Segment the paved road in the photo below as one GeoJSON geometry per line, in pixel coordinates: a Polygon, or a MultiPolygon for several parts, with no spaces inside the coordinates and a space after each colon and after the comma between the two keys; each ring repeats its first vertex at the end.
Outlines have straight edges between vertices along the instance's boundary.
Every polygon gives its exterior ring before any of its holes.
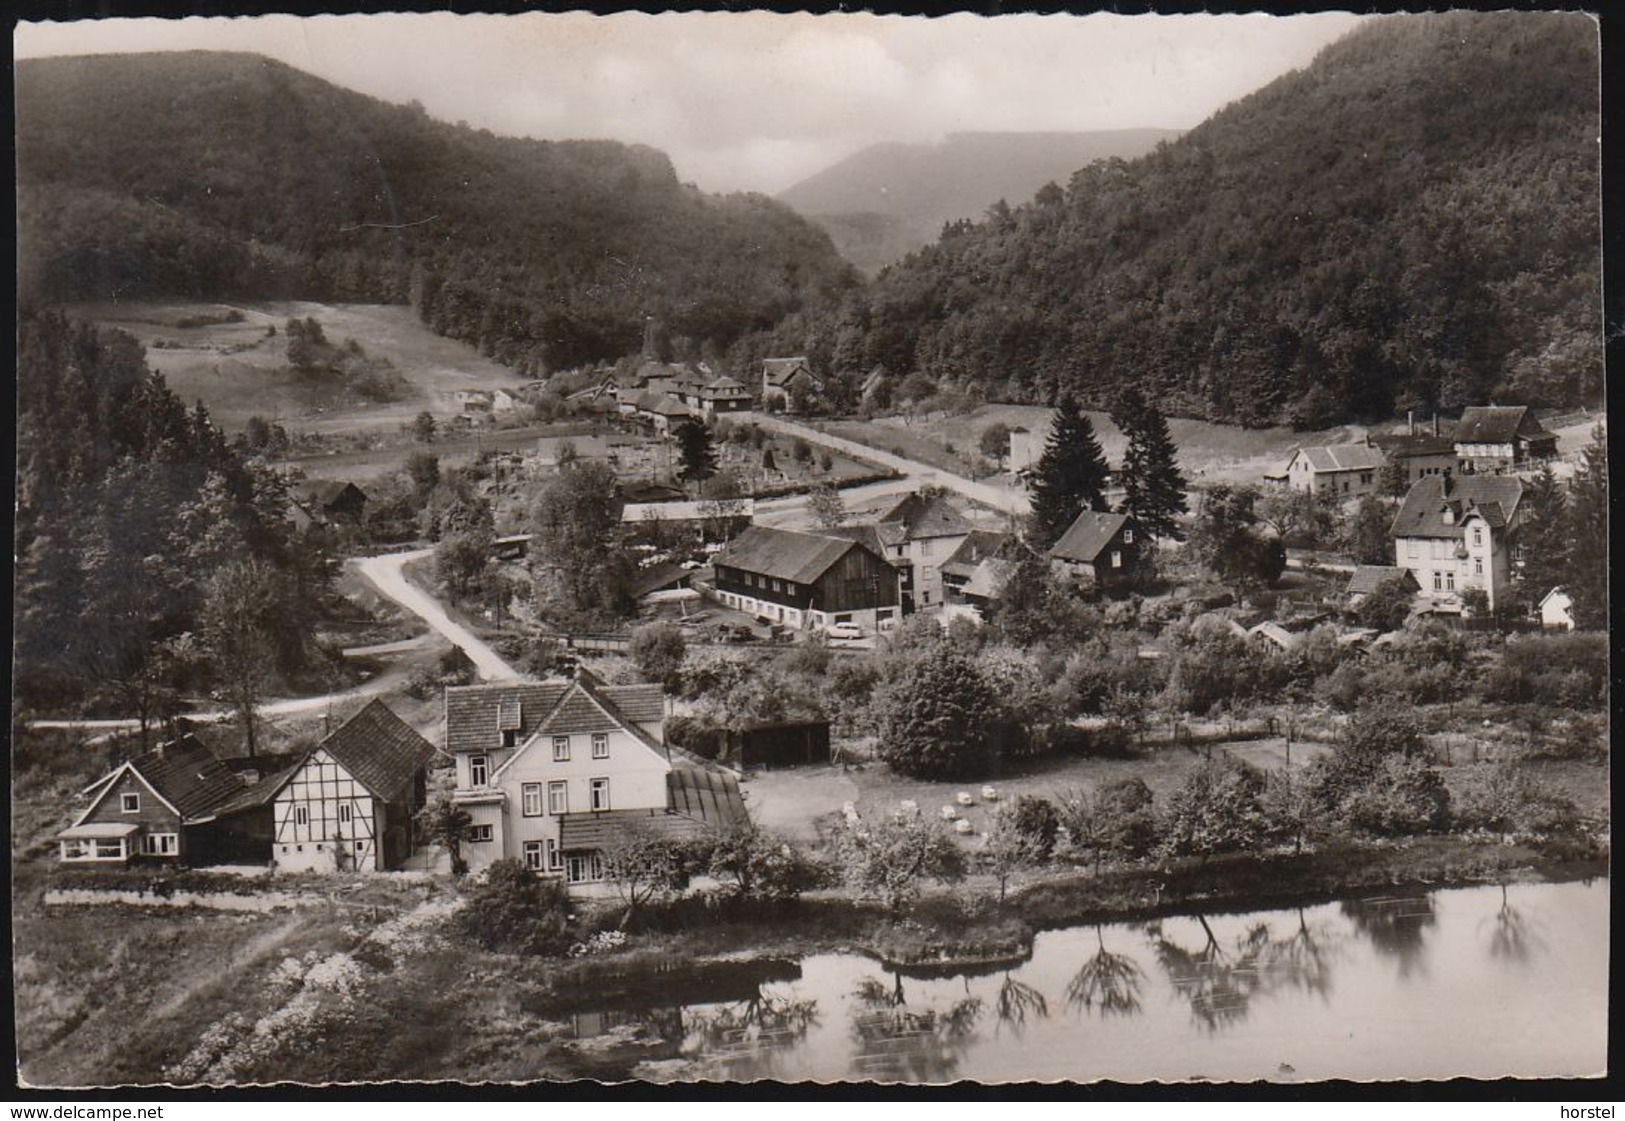
{"type": "Polygon", "coordinates": [[[432,555],[432,548],[358,559],[353,562],[358,570],[385,595],[421,618],[432,628],[464,651],[473,663],[480,678],[485,681],[509,681],[521,679],[523,675],[509,665],[490,647],[465,627],[451,619],[437,601],[408,581],[403,572],[404,564],[432,555]]]}
{"type": "Polygon", "coordinates": [[[803,438],[810,443],[827,447],[854,457],[898,470],[918,485],[931,484],[943,486],[985,506],[1014,515],[1024,516],[1030,512],[1030,504],[1025,492],[983,483],[844,438],[827,434],[805,425],[767,414],[750,412],[737,414],[742,421],[755,423],[765,429],[803,438]]]}

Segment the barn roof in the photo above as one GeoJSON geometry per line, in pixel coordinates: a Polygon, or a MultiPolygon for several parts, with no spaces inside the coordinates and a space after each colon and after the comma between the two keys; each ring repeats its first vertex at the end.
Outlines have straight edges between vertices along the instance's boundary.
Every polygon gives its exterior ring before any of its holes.
{"type": "Polygon", "coordinates": [[[1530,412],[1528,406],[1475,406],[1465,409],[1456,427],[1455,443],[1511,443],[1516,436],[1533,437],[1553,437],[1530,412]]]}
{"type": "Polygon", "coordinates": [[[942,571],[968,575],[985,560],[999,556],[1010,541],[1010,535],[1003,532],[980,530],[971,530],[967,537],[941,565],[942,571]]]}
{"type": "Polygon", "coordinates": [[[1300,448],[1297,454],[1306,458],[1315,472],[1365,471],[1376,470],[1384,464],[1384,456],[1379,449],[1363,443],[1307,447],[1300,448]]]}
{"type": "Polygon", "coordinates": [[[794,356],[796,357],[765,358],[762,363],[764,377],[771,385],[784,385],[800,370],[809,370],[806,356],[794,356]]]}
{"type": "Polygon", "coordinates": [[[186,735],[159,745],[127,763],[147,785],[170,805],[184,820],[208,813],[241,792],[245,784],[192,735],[186,735]]]}
{"type": "Polygon", "coordinates": [[[1409,569],[1396,566],[1372,565],[1358,565],[1352,575],[1346,590],[1347,594],[1369,594],[1389,579],[1410,577],[1411,584],[1415,585],[1415,578],[1409,569]]]}
{"type": "Polygon", "coordinates": [[[844,538],[811,534],[751,525],[713,559],[713,565],[723,565],[766,576],[803,584],[813,583],[852,549],[864,547],[859,542],[844,538]]]}
{"type": "Polygon", "coordinates": [[[1374,433],[1369,437],[1371,444],[1393,459],[1454,454],[1455,442],[1452,437],[1443,435],[1398,433],[1374,433]]]}
{"type": "Polygon", "coordinates": [[[1105,513],[1086,510],[1081,512],[1057,542],[1049,550],[1051,555],[1060,559],[1092,564],[1129,520],[1128,515],[1120,513],[1105,513]]]}
{"type": "Polygon", "coordinates": [[[955,507],[941,494],[926,498],[916,492],[905,496],[877,520],[882,524],[901,523],[908,539],[915,539],[958,535],[970,532],[972,526],[955,507]]]}
{"type": "Polygon", "coordinates": [[[414,729],[398,717],[383,701],[374,699],[321,742],[317,750],[325,750],[355,779],[375,796],[387,801],[396,801],[409,790],[416,773],[426,766],[434,752],[434,747],[414,729]]]}

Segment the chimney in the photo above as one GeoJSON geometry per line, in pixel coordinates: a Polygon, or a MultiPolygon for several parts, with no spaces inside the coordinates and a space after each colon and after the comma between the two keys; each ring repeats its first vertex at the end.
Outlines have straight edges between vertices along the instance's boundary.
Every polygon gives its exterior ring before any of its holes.
{"type": "Polygon", "coordinates": [[[1416,428],[1415,423],[1414,410],[1408,410],[1407,416],[1408,434],[1413,437],[1416,435],[1416,428]]]}
{"type": "Polygon", "coordinates": [[[1433,435],[1437,438],[1440,434],[1439,416],[1436,411],[1433,416],[1433,435]]]}
{"type": "Polygon", "coordinates": [[[1450,495],[1452,487],[1452,475],[1451,470],[1447,467],[1444,471],[1441,482],[1442,493],[1446,498],[1450,495]]]}

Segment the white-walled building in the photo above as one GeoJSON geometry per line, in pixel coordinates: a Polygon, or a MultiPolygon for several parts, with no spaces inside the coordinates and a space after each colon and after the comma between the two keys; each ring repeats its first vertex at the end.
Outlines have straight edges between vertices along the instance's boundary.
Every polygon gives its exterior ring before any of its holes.
{"type": "Polygon", "coordinates": [[[1511,476],[1445,477],[1427,477],[1412,485],[1391,528],[1397,566],[1411,571],[1424,594],[1443,601],[1459,602],[1460,593],[1472,587],[1486,591],[1492,610],[1510,589],[1514,577],[1511,541],[1523,492],[1523,482],[1511,476]]]}

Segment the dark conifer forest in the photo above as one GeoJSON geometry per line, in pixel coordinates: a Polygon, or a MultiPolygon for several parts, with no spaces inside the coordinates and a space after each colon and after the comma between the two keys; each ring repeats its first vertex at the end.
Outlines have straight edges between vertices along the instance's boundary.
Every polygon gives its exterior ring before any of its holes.
{"type": "Polygon", "coordinates": [[[594,140],[551,142],[506,138],[430,119],[418,106],[395,106],[340,88],[259,55],[198,53],[25,60],[16,71],[20,283],[25,298],[48,301],[160,298],[291,298],[368,302],[412,302],[430,327],[529,374],[636,351],[647,315],[657,317],[673,336],[722,347],[816,301],[827,301],[857,279],[823,233],[780,204],[758,195],[711,196],[679,182],[667,156],[652,149],[594,140]]]}
{"type": "Polygon", "coordinates": [[[1023,204],[945,229],[939,241],[895,265],[829,315],[792,317],[766,336],[742,341],[738,353],[807,353],[830,370],[915,372],[991,399],[1051,403],[1066,391],[1093,407],[1108,407],[1118,387],[1134,383],[1170,413],[1253,424],[1289,421],[1305,426],[1497,400],[1550,407],[1598,400],[1601,392],[1598,45],[1597,24],[1585,15],[1456,13],[1379,19],[1325,49],[1314,63],[1221,110],[1197,128],[1138,161],[1098,161],[1023,204]]]}

